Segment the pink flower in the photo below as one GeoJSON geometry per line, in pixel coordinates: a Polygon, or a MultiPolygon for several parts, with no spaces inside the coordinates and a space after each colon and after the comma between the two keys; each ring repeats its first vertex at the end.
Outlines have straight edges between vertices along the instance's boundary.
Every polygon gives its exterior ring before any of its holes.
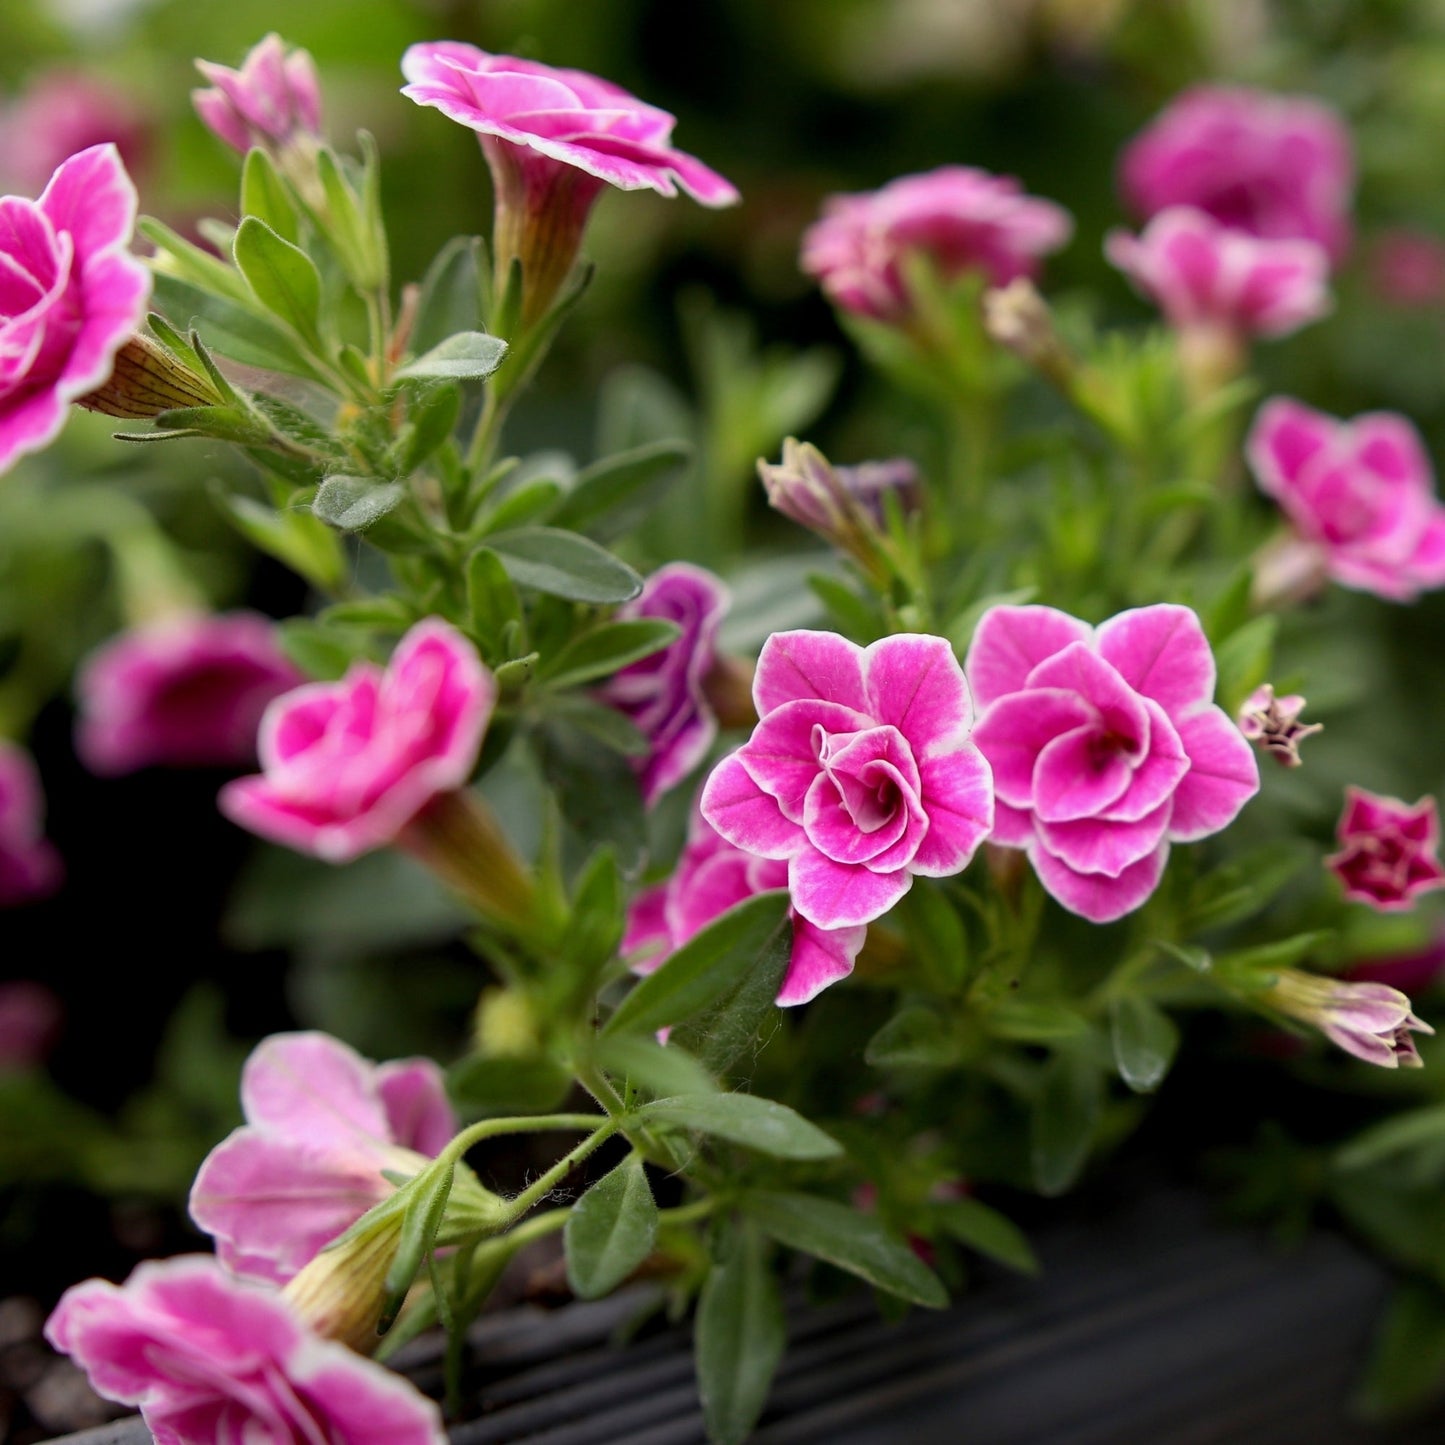
{"type": "Polygon", "coordinates": [[[790,631],[769,636],[759,659],[752,692],[760,721],[748,742],[715,767],[701,794],[701,813],[729,843],[766,858],[788,860],[788,883],[797,915],[824,930],[855,927],[883,915],[908,892],[914,875],[949,876],[964,869],[993,823],[993,793],[988,765],[970,739],[973,710],[967,683],[946,639],[918,634],[893,635],[863,648],[830,632],[790,631]]]}
{"type": "Polygon", "coordinates": [[[56,438],[66,418],[68,404],[99,388],[109,378],[116,354],[142,320],[150,292],[150,271],[126,251],[136,215],[137,197],[113,144],[88,148],[59,166],[37,202],[14,196],[0,197],[0,473],[8,469],[21,454],[40,450],[56,438]]]}
{"type": "Polygon", "coordinates": [[[321,124],[321,105],[318,79],[313,59],[305,49],[288,49],[273,31],[248,52],[239,71],[198,58],[194,64],[212,86],[192,92],[192,102],[201,121],[223,142],[243,155],[254,146],[278,150],[302,138],[319,139],[321,124]]]}
{"type": "Polygon", "coordinates": [[[38,1069],[45,1061],[61,1031],[62,1007],[56,995],[43,984],[30,980],[15,980],[0,984],[0,1073],[38,1069]]]}
{"type": "Polygon", "coordinates": [[[1320,1029],[1333,1043],[1361,1060],[1384,1068],[1421,1067],[1421,1060],[1411,1037],[1412,1031],[1433,1035],[1434,1029],[1413,1014],[1411,1000],[1398,990],[1381,983],[1359,983],[1321,977],[1293,969],[1282,969],[1262,996],[1265,1001],[1286,1014],[1320,1029]]]}
{"type": "Polygon", "coordinates": [[[717,721],[703,686],[717,659],[717,632],[729,604],[729,592],[714,574],[686,563],[672,563],[651,574],[638,597],[616,610],[617,619],[658,618],[676,622],[682,631],[666,648],[620,670],[598,690],[598,699],[628,716],[648,740],[648,753],[634,763],[647,806],[678,783],[702,761],[717,734],[717,721]]]}
{"type": "Polygon", "coordinates": [[[1285,336],[1327,313],[1331,303],[1327,282],[1330,261],[1322,246],[1307,240],[1262,239],[1218,223],[1201,210],[1179,206],[1158,213],[1138,238],[1118,229],[1107,236],[1105,249],[1109,260],[1125,273],[1141,293],[1156,301],[1173,327],[1217,326],[1239,336],[1285,336]]]}
{"type": "Polygon", "coordinates": [[[46,1337],[56,1349],[73,1357],[103,1396],[139,1408],[159,1445],[228,1445],[242,1441],[281,1445],[316,1445],[325,1440],[353,1445],[446,1445],[438,1408],[400,1376],[309,1330],[288,1301],[272,1291],[229,1277],[213,1257],[187,1256],[139,1265],[122,1288],[96,1278],[68,1289],[46,1325],[46,1337]]]}
{"type": "Polygon", "coordinates": [[[1398,601],[1412,601],[1420,591],[1445,585],[1445,510],[1435,496],[1432,468],[1418,434],[1408,420],[1395,413],[1366,413],[1346,423],[1287,398],[1274,398],[1262,407],[1247,438],[1246,452],[1260,489],[1276,500],[1323,570],[1339,584],[1398,601]]]}
{"type": "Polygon", "coordinates": [[[1409,994],[1415,994],[1433,989],[1445,970],[1445,929],[1437,926],[1429,943],[1411,952],[1370,957],[1352,965],[1346,972],[1351,980],[1385,984],[1409,994]]]}
{"type": "Polygon", "coordinates": [[[1130,207],[1145,220],[1173,206],[1194,206],[1224,225],[1264,238],[1315,241],[1337,262],[1348,248],[1354,172],[1353,149],[1348,131],[1333,109],[1308,97],[1274,95],[1241,87],[1199,86],[1177,97],[1122,153],[1120,168],[1121,188],[1130,207]]]}
{"type": "MultiPolygon", "coordinates": [[[[635,972],[650,973],[727,909],[761,892],[788,887],[788,863],[751,854],[726,841],[700,813],[694,813],[685,848],[671,879],[639,894],[630,911],[622,951],[642,954],[634,964],[635,972]]],[[[824,988],[849,974],[868,933],[864,925],[833,929],[820,928],[794,912],[792,952],[776,1001],[782,1007],[807,1002],[824,988]]]]}
{"type": "Polygon", "coordinates": [[[1382,911],[1401,911],[1411,908],[1416,895],[1445,886],[1445,870],[1438,859],[1439,823],[1435,798],[1426,796],[1412,805],[1352,786],[1346,789],[1346,804],[1335,831],[1341,849],[1324,860],[1342,884],[1347,899],[1364,903],[1382,911]]]}
{"type": "Polygon", "coordinates": [[[875,192],[838,195],[827,200],[822,218],[803,235],[801,269],[818,279],[832,301],[846,311],[883,321],[899,321],[913,309],[901,269],[908,254],[925,254],[946,280],[976,270],[993,286],[1003,286],[1017,277],[1037,275],[1040,257],[1064,246],[1073,231],[1070,215],[1056,204],[1026,195],[1017,180],[970,167],[945,166],[926,173],[898,178],[875,192]]]}
{"type": "Polygon", "coordinates": [[[1096,629],[1058,610],[1041,606],[991,608],[979,622],[966,662],[967,676],[982,710],[974,738],[993,768],[998,803],[992,843],[1024,849],[1045,888],[1066,908],[1095,922],[1110,922],[1136,909],[1150,896],[1163,873],[1172,842],[1195,841],[1225,828],[1260,785],[1254,755],[1232,720],[1212,700],[1216,673],[1211,651],[1195,613],[1184,606],[1161,604],[1123,612],[1096,629]]]}
{"type": "Polygon", "coordinates": [[[237,764],[254,760],[260,719],[269,701],[303,682],[303,676],[281,651],[271,621],[257,614],[240,612],[220,616],[178,615],[117,636],[88,658],[76,680],[80,714],[75,745],[83,761],[92,772],[112,776],[152,765],[180,766],[237,764]]]}
{"type": "Polygon", "coordinates": [[[1445,299],[1445,243],[1430,233],[1406,228],[1396,228],[1381,233],[1375,238],[1369,250],[1368,271],[1371,288],[1386,303],[1402,309],[1439,306],[1445,299]]]}
{"type": "Polygon", "coordinates": [[[63,865],[57,852],[43,835],[44,800],[37,771],[29,754],[14,744],[0,741],[0,907],[12,906],[46,897],[58,888],[63,877],[63,865]]]}
{"type": "Polygon", "coordinates": [[[0,170],[6,182],[26,191],[41,189],[56,168],[69,157],[93,145],[113,141],[128,172],[139,174],[151,154],[151,128],[129,96],[104,81],[81,72],[58,69],[41,72],[20,96],[0,113],[0,170]]]}
{"type": "Polygon", "coordinates": [[[221,790],[222,811],[235,822],[270,839],[333,862],[343,862],[392,841],[436,796],[461,788],[472,772],[496,698],[496,684],[467,639],[439,618],[427,618],[403,637],[385,671],[370,662],[356,662],[339,682],[311,683],[274,699],[263,716],[258,742],[263,774],[233,781],[221,790]]]}
{"type": "Polygon", "coordinates": [[[394,1190],[381,1171],[413,1174],[451,1140],[457,1128],[438,1067],[426,1059],[410,1059],[375,1065],[324,1032],[274,1034],[255,1048],[242,1071],[241,1098],[246,1123],[210,1152],[198,1173],[190,1197],[190,1213],[198,1226],[216,1238],[218,1256],[233,1271],[278,1284],[286,1283],[328,1243],[394,1190]]]}

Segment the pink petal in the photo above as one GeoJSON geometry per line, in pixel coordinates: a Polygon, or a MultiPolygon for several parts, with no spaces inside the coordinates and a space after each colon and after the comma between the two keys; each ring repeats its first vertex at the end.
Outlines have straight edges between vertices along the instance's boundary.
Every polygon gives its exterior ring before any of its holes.
{"type": "Polygon", "coordinates": [[[916,756],[949,749],[966,740],[972,723],[972,706],[967,683],[950,644],[945,638],[919,634],[904,634],[885,637],[866,648],[864,664],[870,713],[879,721],[897,727],[909,741],[916,756]]]}
{"type": "Polygon", "coordinates": [[[95,253],[127,244],[131,235],[138,207],[138,196],[114,144],[108,143],[87,148],[60,164],[38,201],[57,231],[68,231],[74,239],[77,263],[82,263],[95,253]]]}
{"type": "Polygon", "coordinates": [[[699,805],[703,816],[725,839],[737,846],[766,858],[789,858],[806,843],[800,825],[787,819],[772,796],[762,791],[743,765],[738,754],[734,753],[719,761],[704,785],[699,805]]]}
{"type": "Polygon", "coordinates": [[[241,1100],[248,1123],[289,1139],[351,1152],[359,1150],[369,1159],[376,1145],[390,1142],[389,1124],[376,1087],[374,1067],[348,1046],[324,1032],[314,1031],[271,1035],[255,1048],[242,1071],[241,1100]]]}
{"type": "Polygon", "coordinates": [[[834,633],[804,630],[773,633],[762,646],[752,690],[760,719],[790,701],[815,700],[837,703],[860,713],[868,713],[869,701],[864,676],[864,654],[862,648],[834,633]]]}
{"type": "Polygon", "coordinates": [[[1092,708],[1072,690],[1032,688],[1003,696],[989,706],[974,729],[973,740],[989,761],[998,798],[1016,807],[1030,807],[1034,799],[1034,771],[1040,751],[1056,737],[1093,721],[1092,708]]]}
{"type": "Polygon", "coordinates": [[[659,884],[639,892],[628,910],[626,928],[620,947],[635,973],[644,974],[652,972],[663,963],[673,947],[666,919],[666,907],[669,890],[667,884],[659,884]]]}
{"type": "Polygon", "coordinates": [[[375,1068],[375,1083],[386,1116],[390,1137],[396,1144],[430,1157],[438,1155],[458,1130],[458,1124],[446,1091],[444,1074],[437,1064],[427,1058],[414,1058],[384,1062],[375,1068]]]}
{"type": "Polygon", "coordinates": [[[8,470],[21,455],[43,450],[57,437],[68,416],[67,404],[53,388],[0,400],[0,475],[8,470]]]}
{"type": "Polygon", "coordinates": [[[56,386],[68,401],[82,397],[104,384],[113,372],[116,353],[139,327],[151,292],[152,277],[148,266],[125,252],[93,256],[84,272],[84,316],[56,386]]]}
{"type": "Polygon", "coordinates": [[[790,860],[789,883],[794,908],[806,920],[824,929],[837,929],[865,924],[887,912],[908,892],[912,882],[912,875],[905,869],[883,874],[871,872],[865,867],[837,863],[811,848],[806,848],[790,860]]]}
{"type": "Polygon", "coordinates": [[[1092,633],[1088,625],[1056,609],[1037,605],[1023,606],[1000,606],[989,609],[980,620],[966,657],[965,672],[976,703],[981,710],[1004,695],[1022,690],[1035,666],[1074,642],[1088,640],[1092,633]]]}
{"type": "Polygon", "coordinates": [[[1113,665],[1124,680],[1138,692],[1157,701],[1172,720],[1177,720],[1179,714],[1212,700],[1215,680],[1215,668],[1212,653],[1196,614],[1189,608],[1171,604],[1157,604],[1120,613],[1098,628],[1098,653],[1113,665]]]}
{"type": "Polygon", "coordinates": [[[970,746],[952,753],[927,759],[921,764],[923,808],[930,824],[908,868],[917,875],[935,877],[949,876],[963,870],[995,825],[995,801],[989,764],[977,748],[970,746]]]}
{"type": "Polygon", "coordinates": [[[1150,721],[1149,755],[1136,768],[1125,793],[1101,815],[1109,821],[1132,822],[1153,811],[1172,795],[1180,781],[1188,772],[1190,764],[1177,730],[1158,703],[1145,697],[1144,702],[1150,721]]]}
{"type": "Polygon", "coordinates": [[[993,829],[986,840],[991,843],[1011,847],[1025,847],[1033,842],[1035,835],[1034,819],[1030,811],[1013,807],[1001,801],[995,801],[993,829]]]}
{"type": "Polygon", "coordinates": [[[1116,878],[1147,855],[1155,852],[1165,837],[1173,807],[1167,798],[1155,811],[1134,822],[1111,822],[1094,818],[1083,818],[1073,821],[1051,822],[1036,819],[1035,826],[1041,851],[1046,850],[1078,872],[1116,878]]]}
{"type": "Polygon", "coordinates": [[[1335,419],[1289,398],[1277,397],[1265,403],[1257,414],[1246,442],[1246,453],[1260,487],[1267,494],[1280,499],[1297,489],[1299,477],[1307,466],[1326,454],[1334,444],[1339,427],[1335,419]]]}
{"type": "Polygon", "coordinates": [[[1039,754],[1034,773],[1034,815],[1042,821],[1064,822],[1097,817],[1123,796],[1133,777],[1132,759],[1121,750],[1107,745],[1098,724],[1073,730],[1054,739],[1039,754]]]}
{"type": "Polygon", "coordinates": [[[860,733],[873,727],[872,718],[841,705],[809,699],[784,703],[764,716],[738,755],[753,780],[776,799],[786,818],[801,822],[806,793],[822,767],[813,740],[816,726],[831,735],[860,733]]]}
{"type": "Polygon", "coordinates": [[[1095,923],[1111,922],[1133,911],[1145,902],[1157,886],[1168,858],[1169,846],[1165,843],[1147,857],[1125,869],[1116,877],[1079,873],[1041,847],[1030,848],[1030,858],[1045,889],[1065,908],[1095,923]]]}
{"type": "Polygon", "coordinates": [[[792,1006],[807,1002],[829,985],[849,975],[866,940],[867,926],[822,930],[795,913],[792,950],[787,971],[776,1001],[779,1006],[792,1006]]]}
{"type": "Polygon", "coordinates": [[[1218,831],[1231,822],[1246,803],[1260,789],[1255,753],[1229,717],[1215,705],[1175,724],[1191,765],[1174,794],[1174,809],[1168,836],[1175,841],[1195,841],[1218,831]]]}

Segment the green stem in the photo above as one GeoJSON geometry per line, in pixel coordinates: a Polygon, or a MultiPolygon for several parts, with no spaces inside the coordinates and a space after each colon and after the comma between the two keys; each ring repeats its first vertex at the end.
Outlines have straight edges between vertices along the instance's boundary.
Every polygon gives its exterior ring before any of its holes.
{"type": "Polygon", "coordinates": [[[596,1129],[600,1121],[598,1115],[558,1113],[554,1115],[510,1117],[483,1120],[462,1130],[447,1146],[437,1158],[454,1164],[474,1145],[487,1139],[521,1133],[596,1129]]]}
{"type": "Polygon", "coordinates": [[[609,1119],[523,1191],[507,1202],[509,1219],[518,1219],[549,1194],[580,1163],[618,1131],[619,1125],[616,1120],[609,1119]]]}

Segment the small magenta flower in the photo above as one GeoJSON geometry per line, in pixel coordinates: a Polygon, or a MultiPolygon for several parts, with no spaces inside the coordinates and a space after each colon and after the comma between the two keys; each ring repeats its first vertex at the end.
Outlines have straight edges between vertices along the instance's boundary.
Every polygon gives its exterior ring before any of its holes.
{"type": "Polygon", "coordinates": [[[215,1237],[219,1259],[236,1273],[283,1285],[374,1205],[395,1192],[383,1170],[413,1175],[449,1142],[457,1128],[438,1067],[426,1059],[407,1059],[377,1066],[323,1032],[272,1035],[254,1049],[242,1072],[241,1100],[246,1123],[210,1152],[196,1177],[188,1205],[195,1224],[215,1237]]]}
{"type": "Polygon", "coordinates": [[[192,101],[200,119],[220,140],[242,155],[255,146],[278,153],[297,144],[311,144],[321,137],[321,103],[318,77],[312,57],[303,49],[289,49],[273,31],[249,51],[239,70],[197,58],[195,66],[212,85],[192,92],[192,101]]]}
{"type": "Polygon", "coordinates": [[[1282,766],[1292,768],[1300,766],[1299,744],[1306,738],[1323,730],[1323,724],[1304,724],[1299,721],[1307,702],[1302,695],[1275,696],[1273,685],[1266,683],[1255,690],[1242,706],[1238,719],[1241,734],[1271,756],[1282,766]]]}
{"type": "Polygon", "coordinates": [[[1439,307],[1445,300],[1445,242],[1429,232],[1402,227],[1379,233],[1372,241],[1368,254],[1368,281],[1374,294],[1391,306],[1406,310],[1424,307],[1439,307]]]}
{"type": "Polygon", "coordinates": [[[415,625],[400,642],[386,669],[358,661],[339,682],[311,683],[276,698],[264,713],[258,738],[263,774],[230,782],[220,793],[221,810],[236,823],[272,840],[332,862],[344,862],[393,841],[434,798],[461,788],[471,775],[495,701],[496,684],[469,641],[441,619],[429,618],[415,625]]]}
{"type": "Polygon", "coordinates": [[[134,177],[143,174],[152,149],[152,127],[131,96],[98,77],[74,70],[54,69],[40,72],[18,98],[0,110],[0,175],[5,183],[26,191],[39,190],[59,165],[72,155],[97,144],[114,143],[126,168],[134,177]]]}
{"type": "Polygon", "coordinates": [[[752,692],[760,721],[746,745],[717,764],[705,785],[700,802],[703,816],[726,840],[748,852],[788,863],[788,884],[797,915],[820,928],[837,930],[865,924],[886,912],[909,891],[914,875],[945,877],[963,870],[993,824],[993,792],[988,764],[970,738],[973,710],[968,685],[946,639],[920,634],[893,635],[864,648],[830,632],[793,631],[772,634],[762,648],[752,692]]]}
{"type": "Polygon", "coordinates": [[[0,740],[0,907],[9,907],[43,898],[57,890],[65,872],[59,855],[43,833],[44,799],[37,770],[31,756],[17,745],[0,740]]]}
{"type": "Polygon", "coordinates": [[[925,255],[945,280],[976,271],[990,286],[1002,286],[1020,276],[1035,277],[1041,257],[1064,246],[1072,233],[1072,217],[1055,203],[1026,195],[1017,180],[970,167],[945,166],[926,173],[898,178],[875,192],[837,195],[827,200],[822,217],[803,235],[801,269],[818,280],[829,298],[843,310],[886,323],[904,321],[913,309],[903,271],[906,256],[925,255]]]}
{"type": "Polygon", "coordinates": [[[1045,889],[1068,910],[1104,924],[1141,906],[1159,883],[1173,842],[1195,841],[1223,829],[1258,789],[1258,771],[1250,746],[1214,699],[1215,660],[1196,615],[1184,606],[1161,604],[1123,612],[1096,629],[1060,611],[1043,606],[993,607],[981,619],[968,652],[965,671],[982,712],[973,737],[992,766],[998,803],[991,843],[1025,850],[1045,889]]]}
{"type": "Polygon", "coordinates": [[[1433,470],[1418,433],[1405,417],[1392,413],[1367,413],[1345,423],[1288,398],[1274,398],[1260,409],[1246,441],[1246,453],[1259,487],[1281,506],[1306,554],[1338,584],[1396,601],[1410,602],[1422,591],[1445,586],[1445,509],[1435,495],[1433,470]]]}
{"type": "Polygon", "coordinates": [[[21,454],[40,450],[54,440],[65,422],[68,404],[100,388],[110,375],[116,355],[143,319],[151,287],[150,271],[127,251],[136,215],[137,196],[113,143],[90,148],[66,160],[56,171],[37,202],[14,196],[0,197],[0,472],[7,470],[21,454]]]}
{"type": "MultiPolygon", "coordinates": [[[[674,873],[666,882],[641,892],[631,907],[622,946],[624,953],[637,955],[633,969],[640,973],[654,972],[677,950],[727,909],[761,892],[788,887],[788,863],[751,854],[726,841],[700,813],[694,813],[686,845],[674,873]]],[[[827,929],[815,925],[793,911],[792,954],[775,1002],[784,1007],[803,1003],[851,972],[866,938],[866,925],[827,929]]]]}
{"type": "Polygon", "coordinates": [[[1106,238],[1105,253],[1142,294],[1156,302],[1172,326],[1180,330],[1203,327],[1217,328],[1237,338],[1285,336],[1326,314],[1330,308],[1328,255],[1320,245],[1308,240],[1263,238],[1220,224],[1202,210],[1177,205],[1155,215],[1138,237],[1115,230],[1106,238]]]}
{"type": "Polygon", "coordinates": [[[717,734],[717,719],[704,687],[718,660],[716,636],[729,604],[728,590],[714,574],[690,564],[672,563],[651,574],[638,597],[616,610],[617,619],[654,618],[675,622],[681,628],[678,637],[661,650],[616,672],[597,692],[599,700],[625,714],[649,742],[646,755],[634,761],[645,802],[650,808],[663,793],[674,787],[702,761],[717,734]]]}
{"type": "Polygon", "coordinates": [[[1445,886],[1445,869],[1438,860],[1439,822],[1435,798],[1426,796],[1412,805],[1352,786],[1346,788],[1346,804],[1335,831],[1341,849],[1323,860],[1343,885],[1345,897],[1383,911],[1409,910],[1418,894],[1445,886]]]}
{"type": "Polygon", "coordinates": [[[1146,220],[1174,206],[1195,207],[1223,225],[1266,239],[1314,241],[1337,263],[1348,249],[1354,174],[1353,149],[1349,133],[1334,109],[1308,97],[1275,95],[1242,87],[1198,86],[1180,95],[1125,149],[1120,162],[1120,186],[1131,209],[1146,220]]]}
{"type": "Polygon", "coordinates": [[[301,1311],[280,1293],[229,1276],[212,1256],[183,1256],[139,1265],[123,1287],[96,1278],[68,1289],[46,1325],[46,1337],[57,1350],[73,1357],[102,1396],[138,1408],[156,1439],[171,1445],[223,1445],[244,1441],[281,1445],[316,1445],[325,1440],[353,1445],[445,1445],[446,1437],[437,1407],[406,1380],[309,1328],[301,1311]]]}
{"type": "Polygon", "coordinates": [[[1414,1015],[1410,999],[1403,993],[1382,983],[1345,981],[1317,976],[1293,969],[1282,969],[1260,997],[1281,1012],[1320,1029],[1333,1043],[1361,1060],[1384,1068],[1421,1067],[1421,1061],[1411,1036],[1412,1031],[1433,1035],[1435,1030],[1414,1015]]]}
{"type": "Polygon", "coordinates": [[[273,623],[258,614],[241,612],[223,615],[179,614],[119,635],[93,654],[82,666],[76,686],[79,708],[76,743],[79,756],[93,773],[116,776],[153,765],[186,766],[243,764],[255,760],[257,731],[265,708],[275,697],[300,685],[305,679],[279,647],[273,623]]]}
{"type": "Polygon", "coordinates": [[[591,208],[605,184],[627,190],[650,189],[670,198],[680,188],[708,207],[727,206],[740,198],[727,180],[670,143],[676,118],[607,81],[584,72],[486,52],[466,43],[443,41],[412,45],[403,56],[404,94],[420,105],[429,106],[477,133],[493,179],[496,205],[494,244],[498,283],[503,285],[514,257],[521,261],[524,281],[524,324],[543,315],[572,268],[591,208]]]}

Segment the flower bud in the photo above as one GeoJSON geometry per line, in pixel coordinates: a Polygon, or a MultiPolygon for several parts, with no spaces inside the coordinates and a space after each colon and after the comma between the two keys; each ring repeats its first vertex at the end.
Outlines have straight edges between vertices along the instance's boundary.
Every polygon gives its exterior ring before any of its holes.
{"type": "Polygon", "coordinates": [[[385,1281],[402,1234],[404,1214],[396,1210],[359,1234],[355,1232],[317,1254],[281,1291],[307,1325],[322,1337],[334,1339],[364,1355],[370,1355],[381,1342],[377,1327],[386,1297],[385,1281]]]}
{"type": "Polygon", "coordinates": [[[312,145],[320,139],[321,107],[318,78],[312,56],[303,49],[288,50],[279,36],[272,32],[249,51],[239,70],[198,59],[194,64],[212,86],[192,92],[192,101],[202,122],[225,143],[243,155],[255,145],[277,154],[291,147],[312,145]]]}
{"type": "Polygon", "coordinates": [[[1242,734],[1250,741],[1257,744],[1281,766],[1292,768],[1300,766],[1299,743],[1305,738],[1323,730],[1323,724],[1302,724],[1299,720],[1307,701],[1301,694],[1276,697],[1272,684],[1264,684],[1253,692],[1240,710],[1238,722],[1242,734]]]}
{"type": "Polygon", "coordinates": [[[185,366],[167,350],[144,335],[135,334],[118,350],[111,376],[96,390],[76,400],[85,409],[124,419],[151,419],[169,410],[220,405],[223,400],[209,379],[185,366]]]}
{"type": "Polygon", "coordinates": [[[1288,1016],[1318,1028],[1332,1042],[1361,1060],[1386,1068],[1421,1067],[1420,1059],[1411,1037],[1411,1031],[1433,1034],[1435,1030],[1414,1015],[1410,999],[1398,990],[1379,983],[1355,983],[1312,975],[1296,969],[1282,969],[1260,996],[1262,1001],[1288,1016]]]}
{"type": "Polygon", "coordinates": [[[991,339],[1016,355],[1061,390],[1068,392],[1074,379],[1076,363],[1055,329],[1052,312],[1032,281],[1025,277],[1017,277],[1006,286],[987,290],[983,296],[984,326],[991,339]]]}

